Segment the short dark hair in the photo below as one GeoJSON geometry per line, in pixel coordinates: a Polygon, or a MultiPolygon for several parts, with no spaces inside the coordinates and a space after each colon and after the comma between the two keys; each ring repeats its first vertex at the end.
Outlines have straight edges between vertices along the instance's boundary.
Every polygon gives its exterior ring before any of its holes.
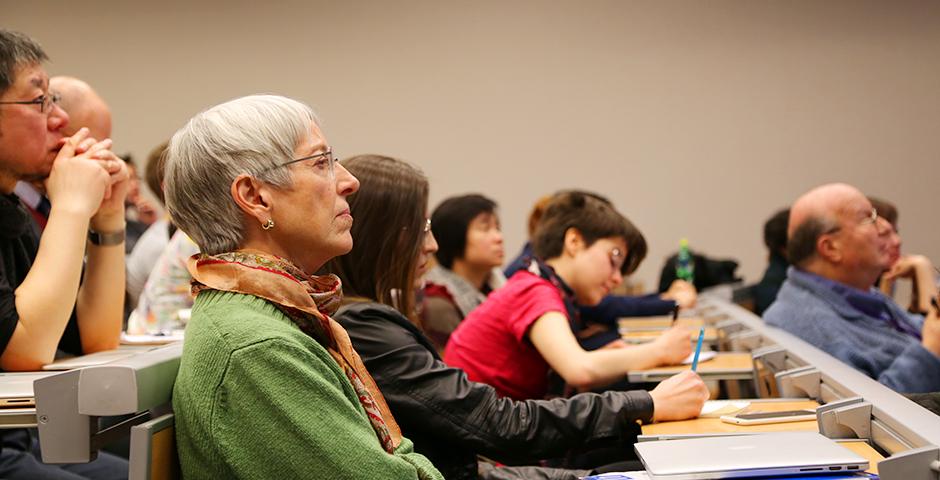
{"type": "Polygon", "coordinates": [[[888,221],[897,232],[897,225],[898,227],[899,214],[895,205],[883,199],[869,196],[867,197],[869,201],[877,211],[878,215],[888,221]]]}
{"type": "Polygon", "coordinates": [[[778,211],[765,222],[763,229],[763,234],[764,242],[770,252],[776,254],[785,254],[787,247],[787,236],[790,210],[787,208],[778,211]]]}
{"type": "Polygon", "coordinates": [[[798,225],[788,239],[787,246],[787,251],[788,261],[792,264],[801,267],[805,266],[805,263],[816,255],[816,244],[819,238],[824,234],[829,233],[839,226],[836,221],[819,216],[813,216],[806,219],[802,224],[798,225]]]}
{"type": "Polygon", "coordinates": [[[539,198],[533,206],[528,218],[527,229],[530,241],[535,232],[548,204],[557,196],[569,193],[579,193],[593,198],[612,206],[612,202],[607,198],[595,192],[584,190],[570,189],[572,190],[561,190],[549,195],[544,196],[539,198]]]}
{"type": "Polygon", "coordinates": [[[627,247],[626,258],[621,271],[625,275],[635,271],[647,254],[647,244],[641,232],[626,218],[614,209],[611,204],[584,192],[573,191],[558,194],[547,205],[532,239],[533,254],[543,260],[559,257],[563,253],[565,233],[572,228],[579,231],[588,247],[601,238],[624,238],[627,247]]]}
{"type": "Polygon", "coordinates": [[[363,297],[393,307],[420,327],[420,319],[416,314],[415,283],[415,267],[425,237],[426,213],[429,190],[428,180],[420,169],[404,161],[380,155],[360,155],[345,160],[340,163],[360,181],[360,189],[348,197],[350,211],[355,220],[351,229],[353,248],[348,254],[332,259],[325,268],[340,277],[346,298],[363,297]]]}
{"type": "Polygon", "coordinates": [[[447,198],[436,207],[431,216],[432,231],[439,247],[435,255],[439,264],[448,269],[452,269],[454,260],[463,258],[465,253],[467,234],[470,224],[478,215],[486,213],[493,214],[497,206],[494,201],[480,194],[468,194],[466,195],[447,198]]]}
{"type": "Polygon", "coordinates": [[[4,93],[14,84],[16,72],[20,67],[40,64],[48,60],[48,56],[37,42],[24,34],[18,32],[0,28],[0,94],[4,93]]]}

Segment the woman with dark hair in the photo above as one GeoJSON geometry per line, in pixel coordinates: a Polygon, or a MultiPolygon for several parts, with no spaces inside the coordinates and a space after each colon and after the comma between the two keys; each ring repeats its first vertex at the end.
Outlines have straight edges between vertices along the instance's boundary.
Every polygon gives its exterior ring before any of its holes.
{"type": "Polygon", "coordinates": [[[329,259],[350,251],[352,219],[346,199],[358,189],[359,181],[341,166],[335,166],[331,150],[310,107],[283,96],[257,95],[232,100],[198,114],[173,136],[169,147],[166,170],[166,203],[174,222],[198,244],[201,253],[188,259],[195,299],[173,393],[177,450],[185,479],[252,478],[302,478],[441,479],[441,475],[424,456],[414,453],[341,326],[330,318],[342,299],[339,279],[332,275],[313,276],[329,259]]]}
{"type": "Polygon", "coordinates": [[[580,346],[573,332],[582,329],[576,305],[591,306],[599,304],[622,280],[622,276],[635,270],[647,252],[642,233],[608,203],[579,192],[569,192],[557,196],[549,203],[533,237],[534,263],[531,268],[517,271],[505,286],[491,295],[465,319],[451,336],[444,355],[445,363],[465,370],[471,379],[492,385],[503,395],[518,399],[541,398],[547,394],[547,372],[552,369],[569,385],[579,389],[602,387],[622,379],[629,371],[679,363],[691,353],[690,332],[682,328],[672,328],[651,343],[635,346],[614,342],[613,347],[587,351],[580,346]]]}
{"type": "Polygon", "coordinates": [[[425,331],[439,349],[443,350],[451,333],[465,316],[484,300],[489,293],[505,283],[505,278],[499,269],[504,259],[503,239],[495,202],[479,194],[469,194],[445,199],[434,211],[431,216],[432,231],[439,247],[435,255],[438,263],[427,273],[424,294],[422,317],[425,331]]]}
{"type": "MultiPolygon", "coordinates": [[[[698,414],[707,392],[700,379],[689,371],[661,383],[654,391],[615,392],[580,394],[567,399],[515,401],[501,396],[490,386],[470,381],[462,370],[446,366],[424,332],[414,306],[415,294],[437,245],[427,218],[428,183],[424,175],[410,164],[388,157],[369,155],[350,158],[342,164],[361,181],[361,189],[349,197],[350,210],[357,220],[352,228],[353,250],[327,264],[327,270],[340,276],[346,295],[343,306],[336,314],[383,393],[405,434],[415,441],[415,450],[428,456],[448,479],[477,478],[477,454],[512,464],[532,464],[543,458],[560,457],[573,448],[616,447],[617,452],[628,452],[638,430],[637,422],[691,418],[698,414]]],[[[575,478],[584,472],[561,472],[549,469],[499,469],[499,478],[575,478]]]]}
{"type": "MultiPolygon", "coordinates": [[[[611,344],[622,344],[618,330],[617,321],[623,317],[653,316],[670,314],[677,308],[692,308],[697,300],[697,293],[693,285],[683,280],[675,280],[665,292],[638,296],[609,294],[599,304],[591,306],[577,305],[580,318],[586,329],[575,332],[582,347],[589,351],[611,344]]],[[[580,190],[565,190],[539,198],[534,204],[528,218],[527,225],[528,239],[521,252],[509,263],[504,272],[506,278],[512,277],[517,271],[530,268],[534,257],[531,241],[547,206],[558,195],[576,193],[585,195],[612,206],[609,199],[592,191],[580,190]]],[[[634,245],[634,249],[639,248],[646,252],[645,239],[641,245],[634,245]]]]}

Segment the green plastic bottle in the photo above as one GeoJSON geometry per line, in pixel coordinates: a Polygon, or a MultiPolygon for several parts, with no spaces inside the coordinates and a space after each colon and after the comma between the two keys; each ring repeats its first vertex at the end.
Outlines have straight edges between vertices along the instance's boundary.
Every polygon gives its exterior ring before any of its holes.
{"type": "Polygon", "coordinates": [[[685,237],[680,240],[680,246],[676,261],[676,277],[679,279],[684,280],[690,283],[694,283],[694,263],[689,248],[688,241],[685,237]]]}

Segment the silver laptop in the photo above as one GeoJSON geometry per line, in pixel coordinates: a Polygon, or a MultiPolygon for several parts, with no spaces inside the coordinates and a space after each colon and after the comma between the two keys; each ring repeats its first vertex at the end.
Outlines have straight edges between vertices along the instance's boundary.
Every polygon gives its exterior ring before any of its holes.
{"type": "Polygon", "coordinates": [[[34,380],[54,374],[54,372],[42,372],[10,373],[4,372],[0,374],[0,408],[35,407],[33,387],[34,380]]]}
{"type": "Polygon", "coordinates": [[[635,448],[650,477],[656,480],[693,480],[711,478],[729,478],[773,475],[812,474],[865,471],[870,464],[866,459],[839,445],[834,441],[814,432],[780,432],[739,436],[713,437],[636,443],[635,448]]]}

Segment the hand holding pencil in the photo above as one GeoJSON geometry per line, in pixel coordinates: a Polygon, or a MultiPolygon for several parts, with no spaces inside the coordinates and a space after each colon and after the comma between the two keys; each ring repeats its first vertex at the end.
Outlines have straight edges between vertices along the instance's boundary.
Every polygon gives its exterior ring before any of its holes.
{"type": "Polygon", "coordinates": [[[709,397],[709,391],[702,379],[694,372],[686,370],[659,383],[650,393],[654,403],[654,421],[682,420],[698,416],[705,402],[709,397]]]}

